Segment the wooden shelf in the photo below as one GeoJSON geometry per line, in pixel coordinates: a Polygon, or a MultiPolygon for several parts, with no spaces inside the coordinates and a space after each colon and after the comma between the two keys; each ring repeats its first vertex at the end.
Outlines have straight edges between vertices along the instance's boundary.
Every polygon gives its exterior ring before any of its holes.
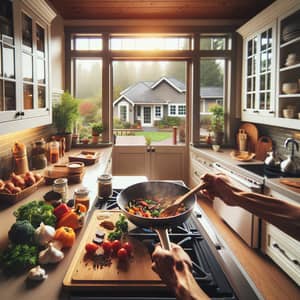
{"type": "Polygon", "coordinates": [[[291,70],[296,68],[300,68],[300,63],[295,63],[297,64],[293,64],[293,65],[280,68],[280,72],[291,70]]]}
{"type": "Polygon", "coordinates": [[[300,36],[298,37],[297,37],[291,40],[280,45],[280,48],[283,48],[294,43],[299,42],[300,42],[300,36]]]}
{"type": "Polygon", "coordinates": [[[297,94],[281,94],[280,93],[279,98],[295,98],[300,97],[300,93],[295,93],[297,94]]]}

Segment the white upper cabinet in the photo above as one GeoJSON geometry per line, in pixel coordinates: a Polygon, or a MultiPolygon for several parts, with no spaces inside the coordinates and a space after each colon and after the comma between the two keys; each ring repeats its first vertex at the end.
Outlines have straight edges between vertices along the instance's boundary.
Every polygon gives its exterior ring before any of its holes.
{"type": "Polygon", "coordinates": [[[243,36],[243,65],[242,88],[242,121],[247,121],[291,128],[296,129],[300,128],[300,118],[298,114],[300,113],[300,49],[300,7],[299,0],[280,0],[275,2],[237,30],[243,36]],[[287,91],[282,89],[282,86],[295,87],[287,91]]]}
{"type": "Polygon", "coordinates": [[[0,59],[3,63],[0,66],[0,134],[3,134],[23,129],[30,128],[51,123],[50,74],[50,65],[49,61],[50,53],[50,24],[55,14],[47,5],[44,1],[38,0],[17,0],[12,2],[9,0],[2,0],[0,14],[1,23],[0,30],[0,59]]]}

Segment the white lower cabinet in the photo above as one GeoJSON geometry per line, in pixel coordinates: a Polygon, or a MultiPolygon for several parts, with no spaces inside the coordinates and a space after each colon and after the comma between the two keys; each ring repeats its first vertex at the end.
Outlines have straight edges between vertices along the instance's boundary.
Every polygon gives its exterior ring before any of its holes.
{"type": "Polygon", "coordinates": [[[147,176],[149,180],[182,180],[186,182],[186,177],[187,177],[185,165],[186,155],[186,148],[178,146],[149,146],[151,147],[143,146],[114,146],[112,153],[112,174],[119,176],[129,176],[140,175],[147,176]]]}
{"type": "MultiPolygon", "coordinates": [[[[300,242],[283,232],[279,229],[271,224],[264,221],[262,223],[262,235],[261,250],[267,255],[285,272],[300,286],[300,242]]],[[[272,191],[271,195],[279,199],[290,201],[291,200],[282,195],[276,192],[272,191]]]]}

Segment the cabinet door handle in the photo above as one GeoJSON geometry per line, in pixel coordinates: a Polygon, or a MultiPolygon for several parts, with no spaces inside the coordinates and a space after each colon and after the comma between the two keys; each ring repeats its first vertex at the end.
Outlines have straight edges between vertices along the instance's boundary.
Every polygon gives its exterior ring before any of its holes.
{"type": "Polygon", "coordinates": [[[274,111],[269,111],[270,114],[274,114],[276,112],[274,111]]]}
{"type": "Polygon", "coordinates": [[[243,109],[244,112],[248,110],[247,109],[243,109]]]}
{"type": "Polygon", "coordinates": [[[253,113],[259,113],[259,111],[257,110],[253,110],[253,113]]]}
{"type": "Polygon", "coordinates": [[[276,243],[274,243],[273,246],[275,249],[279,249],[278,250],[284,257],[297,266],[300,267],[300,264],[298,260],[294,259],[293,259],[288,255],[286,254],[285,250],[284,250],[276,243]]]}
{"type": "Polygon", "coordinates": [[[151,152],[151,147],[147,147],[147,152],[151,152]]]}
{"type": "Polygon", "coordinates": [[[24,112],[20,112],[20,116],[24,116],[26,114],[24,112]]]}
{"type": "Polygon", "coordinates": [[[151,152],[155,152],[156,151],[154,147],[151,147],[151,152]]]}
{"type": "Polygon", "coordinates": [[[20,116],[20,112],[16,112],[14,117],[17,118],[20,116]]]}

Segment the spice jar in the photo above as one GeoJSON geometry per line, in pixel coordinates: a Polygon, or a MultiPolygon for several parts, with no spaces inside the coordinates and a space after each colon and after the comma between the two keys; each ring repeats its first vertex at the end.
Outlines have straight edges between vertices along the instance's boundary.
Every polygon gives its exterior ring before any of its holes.
{"type": "Polygon", "coordinates": [[[43,139],[36,141],[33,145],[32,151],[31,154],[32,154],[31,161],[31,165],[32,169],[42,169],[46,167],[47,166],[47,162],[46,153],[45,143],[44,139],[43,139]]]}
{"type": "Polygon", "coordinates": [[[89,204],[90,200],[89,195],[89,191],[86,187],[82,187],[80,188],[75,190],[74,192],[74,196],[75,208],[77,204],[82,204],[86,206],[87,210],[89,209],[89,204]]]}
{"type": "Polygon", "coordinates": [[[68,179],[66,178],[59,178],[55,180],[54,179],[53,187],[53,191],[61,194],[62,202],[67,202],[68,198],[68,179]]]}
{"type": "Polygon", "coordinates": [[[54,136],[53,135],[52,140],[49,144],[49,157],[50,163],[56,163],[58,161],[59,157],[59,142],[57,141],[56,140],[54,136]]]}
{"type": "Polygon", "coordinates": [[[109,198],[112,194],[112,176],[108,174],[103,174],[98,177],[98,197],[101,198],[109,198]]]}

